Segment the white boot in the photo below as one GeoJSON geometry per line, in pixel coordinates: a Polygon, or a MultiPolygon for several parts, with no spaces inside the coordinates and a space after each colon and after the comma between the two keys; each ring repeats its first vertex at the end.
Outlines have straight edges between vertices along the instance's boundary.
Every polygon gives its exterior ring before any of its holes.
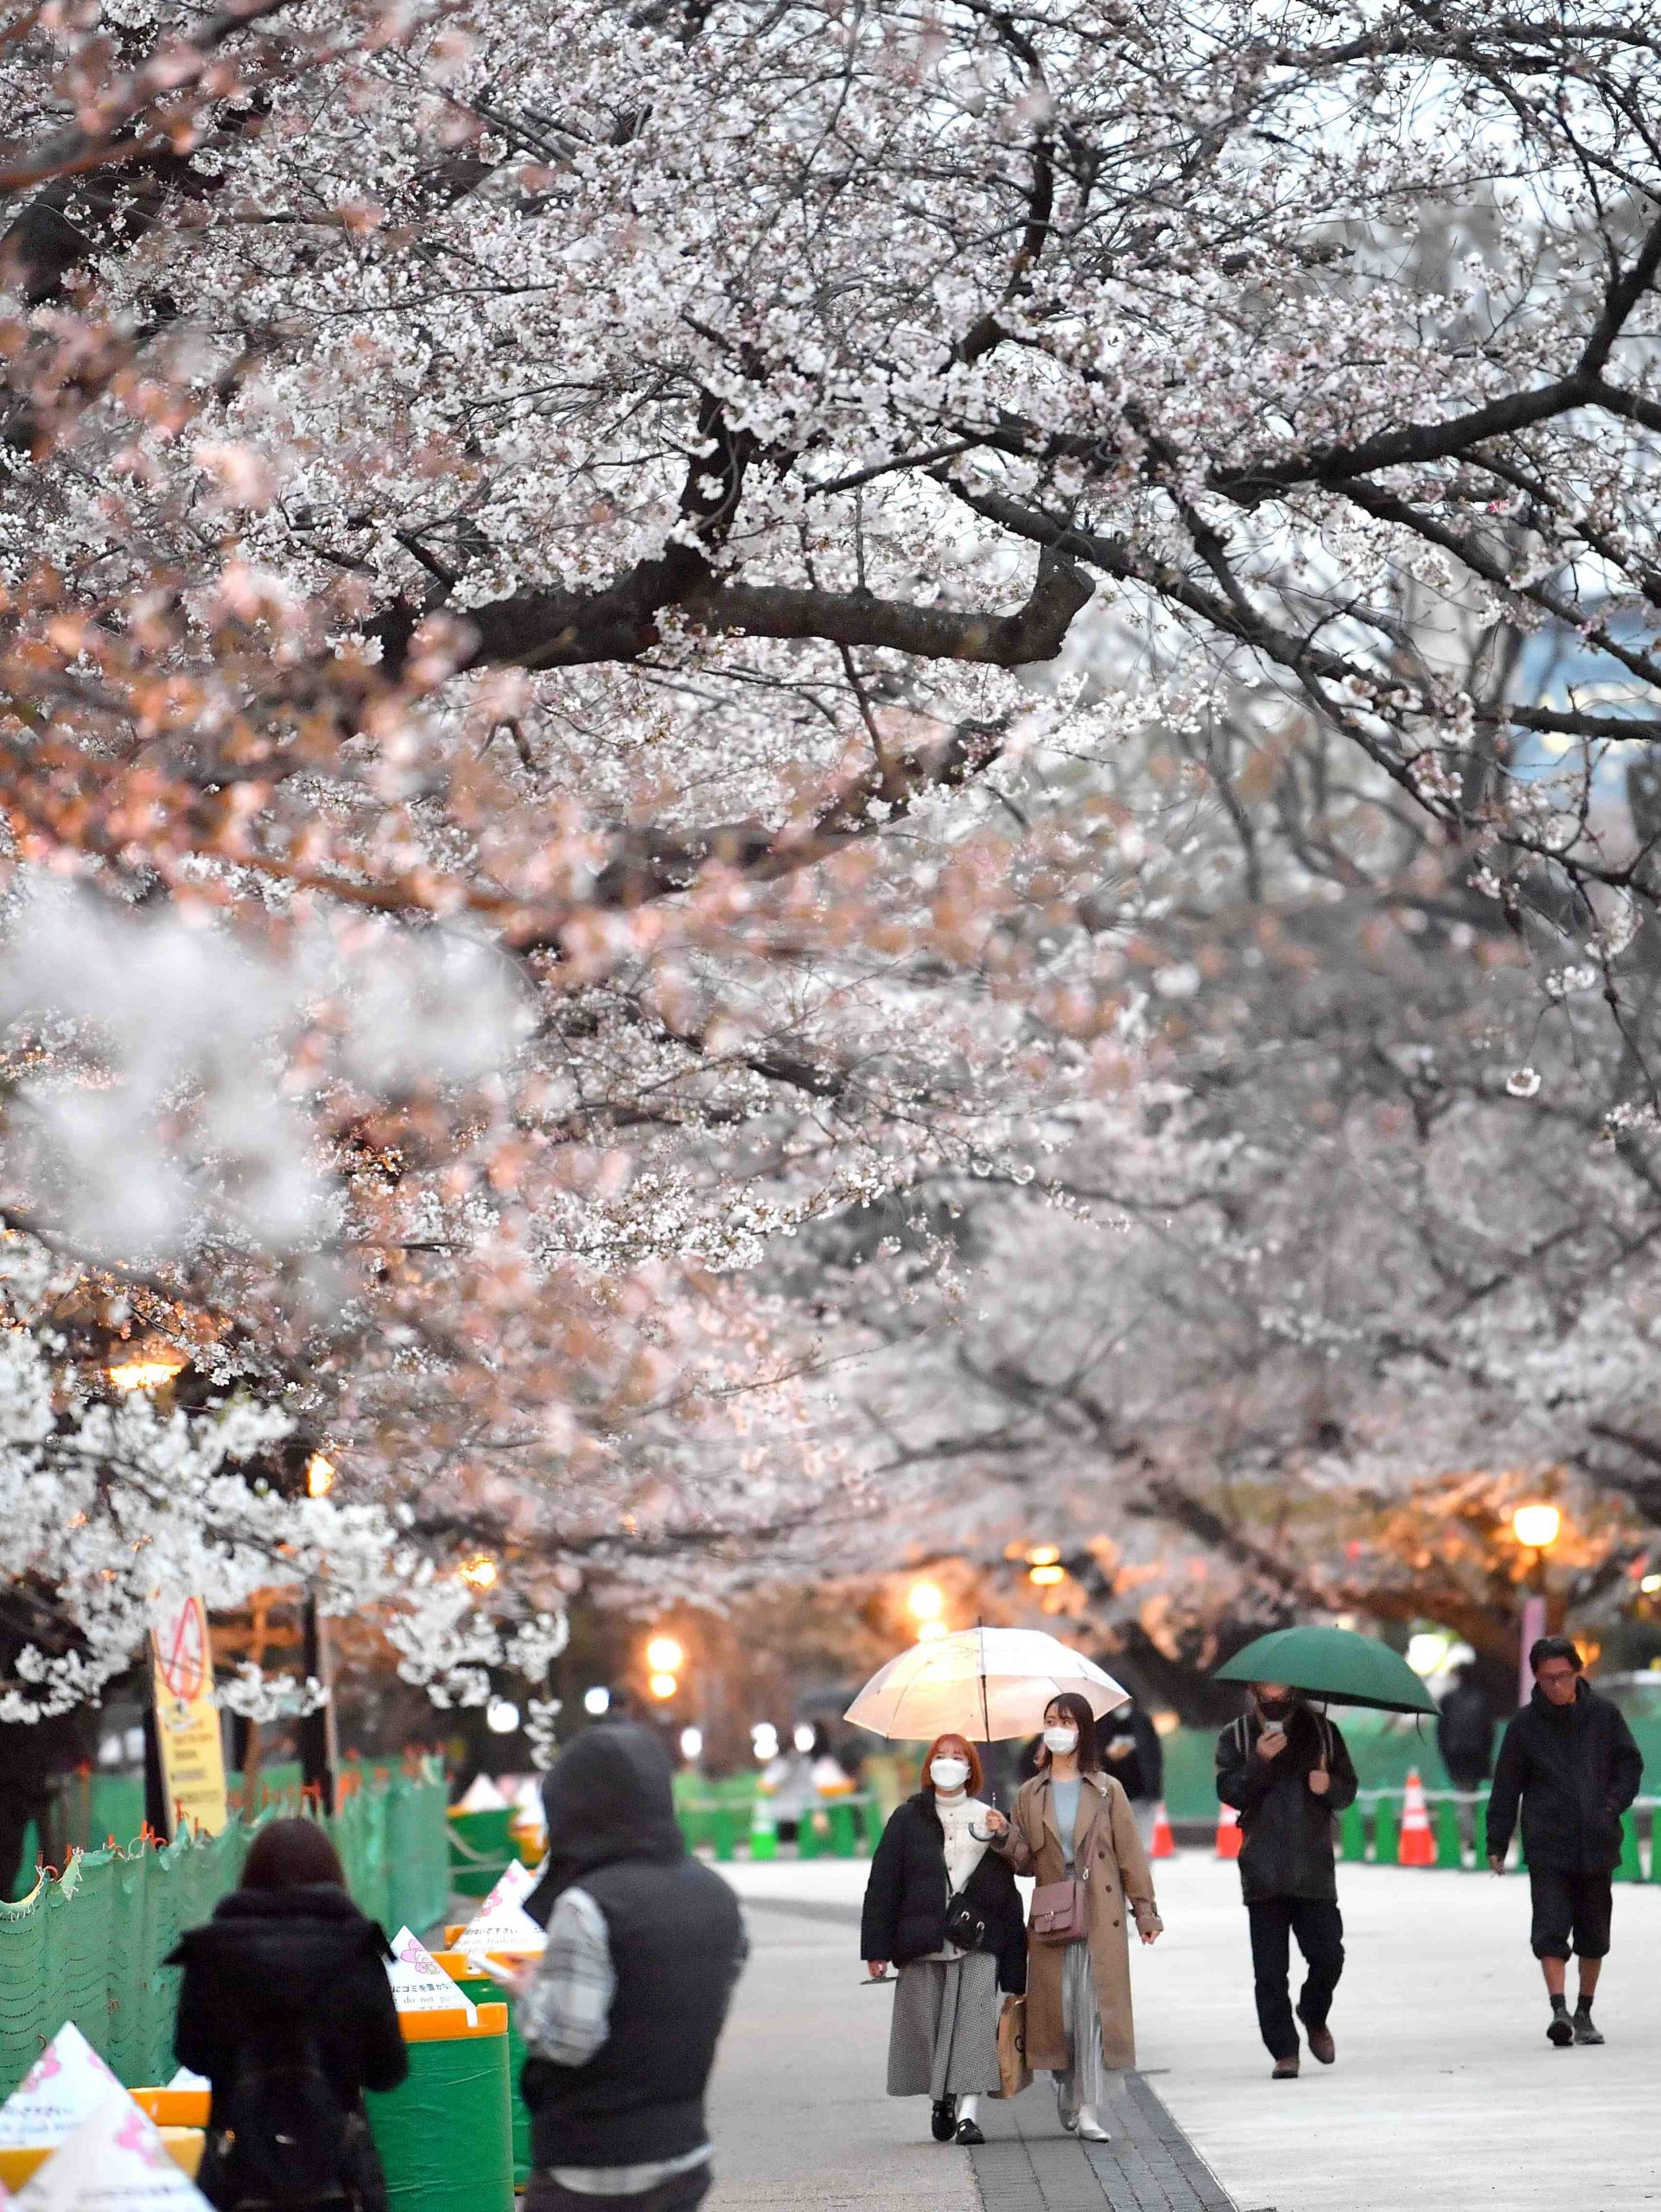
{"type": "Polygon", "coordinates": [[[1089,2106],[1082,2106],[1079,2108],[1075,2126],[1075,2132],[1081,2139],[1092,2142],[1106,2142],[1111,2139],[1108,2132],[1100,2124],[1094,2108],[1089,2106]]]}

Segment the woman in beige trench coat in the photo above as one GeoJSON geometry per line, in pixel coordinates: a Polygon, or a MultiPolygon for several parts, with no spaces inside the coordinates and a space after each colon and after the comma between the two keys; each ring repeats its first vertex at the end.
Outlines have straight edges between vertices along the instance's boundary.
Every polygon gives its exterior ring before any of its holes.
{"type": "Polygon", "coordinates": [[[1020,1790],[1010,1822],[989,1815],[998,1847],[1019,1873],[1034,1875],[1039,1886],[1075,1879],[1085,1889],[1087,1937],[1065,1945],[1029,1941],[1026,2021],[1027,2056],[1032,2067],[1054,2072],[1062,2125],[1089,2140],[1107,2139],[1098,2117],[1109,2071],[1135,2065],[1135,2047],[1130,1974],[1128,1921],[1134,1915],[1142,1942],[1151,1944],[1161,1931],[1149,1869],[1123,1785],[1101,1772],[1097,1758],[1094,1717],[1083,1697],[1066,1692],[1047,1707],[1041,1771],[1020,1790]]]}

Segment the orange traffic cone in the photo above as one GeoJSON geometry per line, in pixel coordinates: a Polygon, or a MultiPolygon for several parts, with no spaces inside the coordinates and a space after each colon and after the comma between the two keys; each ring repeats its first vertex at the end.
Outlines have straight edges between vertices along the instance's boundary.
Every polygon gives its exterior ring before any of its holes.
{"type": "Polygon", "coordinates": [[[1220,1806],[1216,1837],[1216,1853],[1220,1859],[1236,1859],[1239,1856],[1241,1843],[1238,1814],[1236,1808],[1225,1804],[1220,1806]]]}
{"type": "Polygon", "coordinates": [[[1165,1802],[1161,1800],[1157,1806],[1151,1847],[1150,1857],[1155,1860],[1171,1858],[1175,1855],[1174,1840],[1165,1802]]]}
{"type": "Polygon", "coordinates": [[[1430,1821],[1424,1788],[1416,1768],[1407,1776],[1399,1840],[1398,1863],[1403,1866],[1434,1866],[1436,1858],[1435,1838],[1430,1821]]]}

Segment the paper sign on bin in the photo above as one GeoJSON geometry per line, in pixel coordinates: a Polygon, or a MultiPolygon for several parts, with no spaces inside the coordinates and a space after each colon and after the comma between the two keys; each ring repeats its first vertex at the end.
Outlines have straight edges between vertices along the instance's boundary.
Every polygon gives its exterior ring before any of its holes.
{"type": "Polygon", "coordinates": [[[400,1929],[391,1945],[393,1957],[386,1968],[398,2012],[465,2011],[469,2027],[478,2024],[477,2008],[407,1927],[400,1929]]]}
{"type": "Polygon", "coordinates": [[[113,2073],[73,2023],[66,2023],[50,2041],[15,2092],[0,2107],[0,2148],[27,2148],[62,2143],[107,2101],[112,2088],[126,2098],[113,2073]]]}
{"type": "Polygon", "coordinates": [[[159,2131],[112,2079],[102,2100],[13,2201],[19,2212],[208,2212],[207,2202],[172,2158],[159,2131]]]}

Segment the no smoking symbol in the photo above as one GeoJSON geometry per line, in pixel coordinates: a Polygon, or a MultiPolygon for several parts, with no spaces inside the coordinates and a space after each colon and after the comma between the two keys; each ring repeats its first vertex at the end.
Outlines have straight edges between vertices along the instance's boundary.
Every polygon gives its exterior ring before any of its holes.
{"type": "Polygon", "coordinates": [[[192,1600],[175,1616],[165,1652],[158,1651],[162,1680],[170,1695],[182,1702],[193,1702],[202,1692],[207,1678],[207,1656],[202,1613],[200,1605],[192,1600]]]}

